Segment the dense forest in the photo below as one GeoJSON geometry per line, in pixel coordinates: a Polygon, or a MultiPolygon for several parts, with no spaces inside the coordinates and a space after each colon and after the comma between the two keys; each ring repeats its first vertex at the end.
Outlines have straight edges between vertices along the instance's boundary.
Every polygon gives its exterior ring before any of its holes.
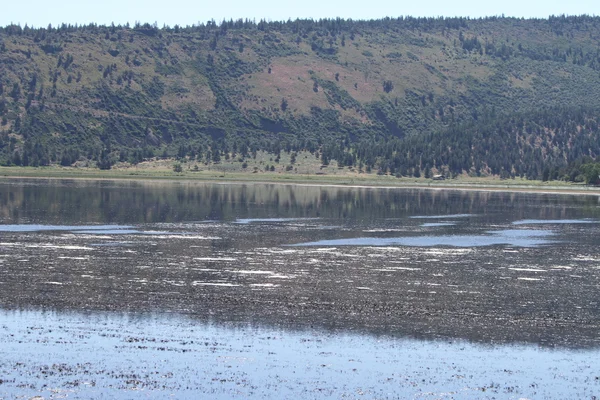
{"type": "Polygon", "coordinates": [[[174,27],[139,24],[133,26],[65,25],[41,28],[13,25],[0,28],[0,165],[77,165],[85,161],[106,170],[118,162],[138,163],[151,158],[175,158],[213,164],[232,157],[253,157],[260,150],[272,153],[310,151],[325,164],[335,161],[341,167],[351,167],[363,172],[404,176],[454,176],[464,174],[550,180],[557,179],[598,183],[600,171],[596,158],[600,152],[600,17],[582,16],[554,16],[547,19],[485,18],[388,18],[366,21],[335,19],[271,22],[242,20],[174,27]]]}

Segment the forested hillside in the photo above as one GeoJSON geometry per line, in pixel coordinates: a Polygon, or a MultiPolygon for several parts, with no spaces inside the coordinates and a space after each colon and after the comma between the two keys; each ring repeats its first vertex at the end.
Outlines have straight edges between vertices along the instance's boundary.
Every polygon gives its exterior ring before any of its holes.
{"type": "Polygon", "coordinates": [[[67,25],[35,29],[12,25],[0,29],[0,165],[71,165],[91,160],[100,168],[109,168],[116,162],[136,163],[154,157],[190,159],[215,164],[228,157],[252,157],[259,149],[275,153],[308,150],[327,163],[333,160],[361,171],[402,176],[456,175],[462,173],[528,177],[534,179],[565,179],[594,181],[593,174],[585,175],[582,165],[593,165],[600,149],[600,17],[563,16],[546,19],[387,18],[373,21],[334,20],[273,22],[229,21],[186,27],[67,25]]]}

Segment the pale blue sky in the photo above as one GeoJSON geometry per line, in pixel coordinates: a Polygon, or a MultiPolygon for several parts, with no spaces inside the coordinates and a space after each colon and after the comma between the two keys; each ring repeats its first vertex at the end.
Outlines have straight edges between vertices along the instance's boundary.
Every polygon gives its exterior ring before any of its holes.
{"type": "Polygon", "coordinates": [[[466,16],[473,17],[501,15],[520,17],[545,17],[558,14],[577,15],[583,14],[600,15],[600,0],[562,0],[530,1],[516,0],[494,1],[436,0],[425,1],[413,0],[396,1],[388,0],[332,0],[328,1],[310,0],[290,2],[283,0],[252,0],[248,1],[236,0],[221,1],[163,0],[61,0],[57,1],[37,0],[6,0],[0,8],[0,25],[4,26],[11,23],[28,24],[35,27],[46,26],[50,23],[54,25],[64,22],[74,24],[86,24],[92,22],[100,24],[124,24],[129,21],[132,25],[135,21],[172,25],[190,25],[214,19],[217,23],[225,19],[247,18],[252,19],[283,20],[299,18],[335,18],[370,19],[388,16],[395,17],[403,15],[420,16],[466,16]]]}

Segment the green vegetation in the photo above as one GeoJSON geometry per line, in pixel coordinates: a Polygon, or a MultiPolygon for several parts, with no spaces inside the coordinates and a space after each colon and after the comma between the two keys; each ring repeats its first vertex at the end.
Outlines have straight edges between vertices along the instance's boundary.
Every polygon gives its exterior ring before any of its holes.
{"type": "Polygon", "coordinates": [[[369,21],[333,20],[272,22],[228,21],[185,27],[158,27],[144,23],[131,26],[66,25],[36,29],[14,25],[0,28],[0,166],[73,166],[112,169],[117,164],[135,165],[150,159],[168,159],[172,170],[194,164],[198,170],[238,161],[245,172],[297,171],[296,155],[308,153],[321,165],[392,177],[473,176],[495,176],[506,179],[564,180],[598,184],[596,156],[600,153],[600,17],[578,16],[542,19],[488,18],[389,18],[369,21]],[[258,153],[271,155],[262,165],[254,162],[258,153]]]}

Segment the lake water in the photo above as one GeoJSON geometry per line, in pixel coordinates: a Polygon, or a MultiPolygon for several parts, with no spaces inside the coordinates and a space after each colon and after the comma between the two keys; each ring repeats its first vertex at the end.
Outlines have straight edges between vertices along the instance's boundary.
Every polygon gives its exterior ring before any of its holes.
{"type": "Polygon", "coordinates": [[[43,396],[47,398],[197,398],[198,393],[211,398],[315,398],[589,398],[600,393],[600,375],[596,362],[600,353],[600,204],[598,196],[401,189],[333,188],[293,185],[140,182],[0,179],[0,398],[43,396]]]}

